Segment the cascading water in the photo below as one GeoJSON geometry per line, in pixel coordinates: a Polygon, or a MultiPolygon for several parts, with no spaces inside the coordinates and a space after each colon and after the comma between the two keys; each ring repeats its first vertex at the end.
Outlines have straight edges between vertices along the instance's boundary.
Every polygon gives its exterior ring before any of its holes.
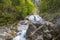
{"type": "Polygon", "coordinates": [[[17,30],[20,31],[16,34],[18,35],[12,39],[14,40],[26,40],[26,35],[25,37],[28,27],[29,27],[28,20],[22,20],[24,21],[20,21],[17,26],[17,30]]]}
{"type": "Polygon", "coordinates": [[[18,35],[14,37],[13,40],[27,40],[26,37],[26,33],[28,29],[30,23],[36,24],[41,25],[39,24],[44,24],[44,20],[42,19],[43,18],[38,15],[31,15],[25,18],[29,20],[23,20],[18,23],[17,28],[17,29],[19,32],[15,35],[18,35]]]}
{"type": "Polygon", "coordinates": [[[15,35],[18,35],[12,39],[15,40],[26,40],[26,36],[25,36],[28,28],[29,26],[29,22],[30,21],[33,23],[39,23],[39,24],[43,22],[41,17],[38,15],[34,15],[38,13],[38,5],[37,4],[41,1],[39,0],[33,0],[35,5],[35,9],[33,14],[35,14],[28,17],[29,20],[28,22],[28,20],[20,21],[17,26],[17,28],[19,32],[15,35]]]}
{"type": "Polygon", "coordinates": [[[27,17],[28,20],[23,20],[18,23],[17,28],[19,32],[17,33],[17,36],[13,38],[13,40],[26,40],[26,32],[27,32],[29,25],[30,22],[34,24],[43,24],[43,21],[44,21],[39,15],[30,15],[29,17],[27,17]],[[29,21],[28,20],[29,20],[29,21]]]}

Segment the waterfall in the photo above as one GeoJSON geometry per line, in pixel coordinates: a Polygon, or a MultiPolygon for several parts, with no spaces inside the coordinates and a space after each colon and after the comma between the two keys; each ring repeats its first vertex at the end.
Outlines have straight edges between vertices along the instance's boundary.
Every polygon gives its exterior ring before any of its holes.
{"type": "Polygon", "coordinates": [[[14,40],[26,40],[26,36],[25,36],[28,28],[29,26],[28,20],[22,20],[24,21],[20,21],[17,26],[17,30],[20,31],[16,34],[17,36],[12,39],[14,40]]]}
{"type": "Polygon", "coordinates": [[[13,40],[28,40],[26,39],[26,32],[27,32],[29,26],[29,22],[33,23],[33,24],[39,24],[40,25],[40,24],[43,24],[44,20],[42,19],[42,17],[39,16],[39,15],[30,15],[29,17],[27,17],[28,18],[28,20],[23,20],[19,22],[17,26],[17,30],[20,31],[16,34],[17,36],[14,37],[13,40]],[[29,21],[28,21],[29,20],[29,21]]]}
{"type": "Polygon", "coordinates": [[[29,20],[29,21],[28,22],[28,20],[23,20],[18,23],[17,28],[19,32],[15,35],[18,35],[14,37],[13,40],[26,40],[26,36],[25,36],[29,26],[29,23],[30,20],[31,22],[36,24],[37,23],[38,24],[43,23],[43,19],[38,15],[36,14],[39,13],[38,10],[38,5],[40,4],[37,4],[41,1],[39,0],[31,0],[34,1],[35,7],[34,13],[32,14],[35,14],[28,17],[29,20]]]}

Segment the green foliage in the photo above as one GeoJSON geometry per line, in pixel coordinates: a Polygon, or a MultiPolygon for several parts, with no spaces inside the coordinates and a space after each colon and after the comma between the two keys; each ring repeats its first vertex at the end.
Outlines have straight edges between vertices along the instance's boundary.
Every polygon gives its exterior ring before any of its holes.
{"type": "Polygon", "coordinates": [[[4,25],[11,24],[19,20],[24,18],[26,16],[32,13],[32,12],[34,8],[34,4],[30,1],[32,0],[0,0],[0,25],[4,25]]]}
{"type": "Polygon", "coordinates": [[[56,16],[60,16],[60,13],[59,12],[55,13],[48,13],[44,12],[46,13],[40,13],[40,14],[45,20],[52,21],[56,16]]]}
{"type": "Polygon", "coordinates": [[[50,20],[57,16],[60,16],[60,0],[42,0],[40,3],[39,9],[40,13],[40,15],[44,16],[42,17],[45,18],[46,20],[50,20]]]}
{"type": "Polygon", "coordinates": [[[46,1],[42,1],[40,4],[40,12],[45,12],[47,8],[47,2],[46,1]]]}
{"type": "Polygon", "coordinates": [[[42,0],[40,4],[40,11],[43,12],[56,12],[59,8],[60,10],[60,0],[42,0]]]}

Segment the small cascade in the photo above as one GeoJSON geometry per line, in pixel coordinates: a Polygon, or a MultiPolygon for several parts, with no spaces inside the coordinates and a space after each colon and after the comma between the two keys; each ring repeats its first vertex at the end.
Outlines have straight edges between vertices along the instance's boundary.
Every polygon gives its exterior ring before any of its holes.
{"type": "Polygon", "coordinates": [[[43,23],[43,19],[38,15],[37,15],[39,12],[38,8],[39,2],[42,0],[32,0],[32,3],[34,1],[35,8],[33,14],[35,15],[31,15],[27,18],[29,19],[29,21],[28,21],[28,20],[23,20],[18,23],[17,28],[18,32],[19,31],[16,35],[18,35],[12,39],[14,40],[26,40],[26,33],[28,29],[29,25],[29,22],[30,20],[30,22],[32,22],[34,24],[40,24],[41,23],[42,24],[43,23]]]}
{"type": "Polygon", "coordinates": [[[28,40],[26,38],[26,34],[30,23],[37,24],[39,25],[44,23],[43,22],[44,20],[38,15],[30,15],[29,17],[25,17],[29,20],[23,20],[19,22],[17,26],[17,30],[19,31],[13,39],[14,40],[28,40]]]}
{"type": "Polygon", "coordinates": [[[26,33],[29,26],[28,21],[26,20],[22,20],[24,21],[20,21],[17,26],[17,30],[20,31],[16,34],[17,36],[12,39],[15,40],[26,40],[26,33]]]}

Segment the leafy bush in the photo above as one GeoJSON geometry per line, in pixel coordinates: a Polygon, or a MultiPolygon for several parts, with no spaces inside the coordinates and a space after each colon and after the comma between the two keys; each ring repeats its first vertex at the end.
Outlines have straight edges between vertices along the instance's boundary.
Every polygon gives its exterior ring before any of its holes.
{"type": "Polygon", "coordinates": [[[40,13],[40,15],[44,16],[42,17],[45,18],[46,20],[50,20],[57,16],[60,16],[60,0],[42,0],[40,3],[39,9],[40,13]]]}
{"type": "Polygon", "coordinates": [[[0,0],[0,25],[4,25],[11,24],[19,20],[24,18],[26,16],[32,13],[32,12],[34,8],[34,4],[30,1],[32,0],[0,0]]]}
{"type": "Polygon", "coordinates": [[[60,10],[60,0],[42,0],[40,3],[40,12],[56,12],[59,8],[60,10]]]}

